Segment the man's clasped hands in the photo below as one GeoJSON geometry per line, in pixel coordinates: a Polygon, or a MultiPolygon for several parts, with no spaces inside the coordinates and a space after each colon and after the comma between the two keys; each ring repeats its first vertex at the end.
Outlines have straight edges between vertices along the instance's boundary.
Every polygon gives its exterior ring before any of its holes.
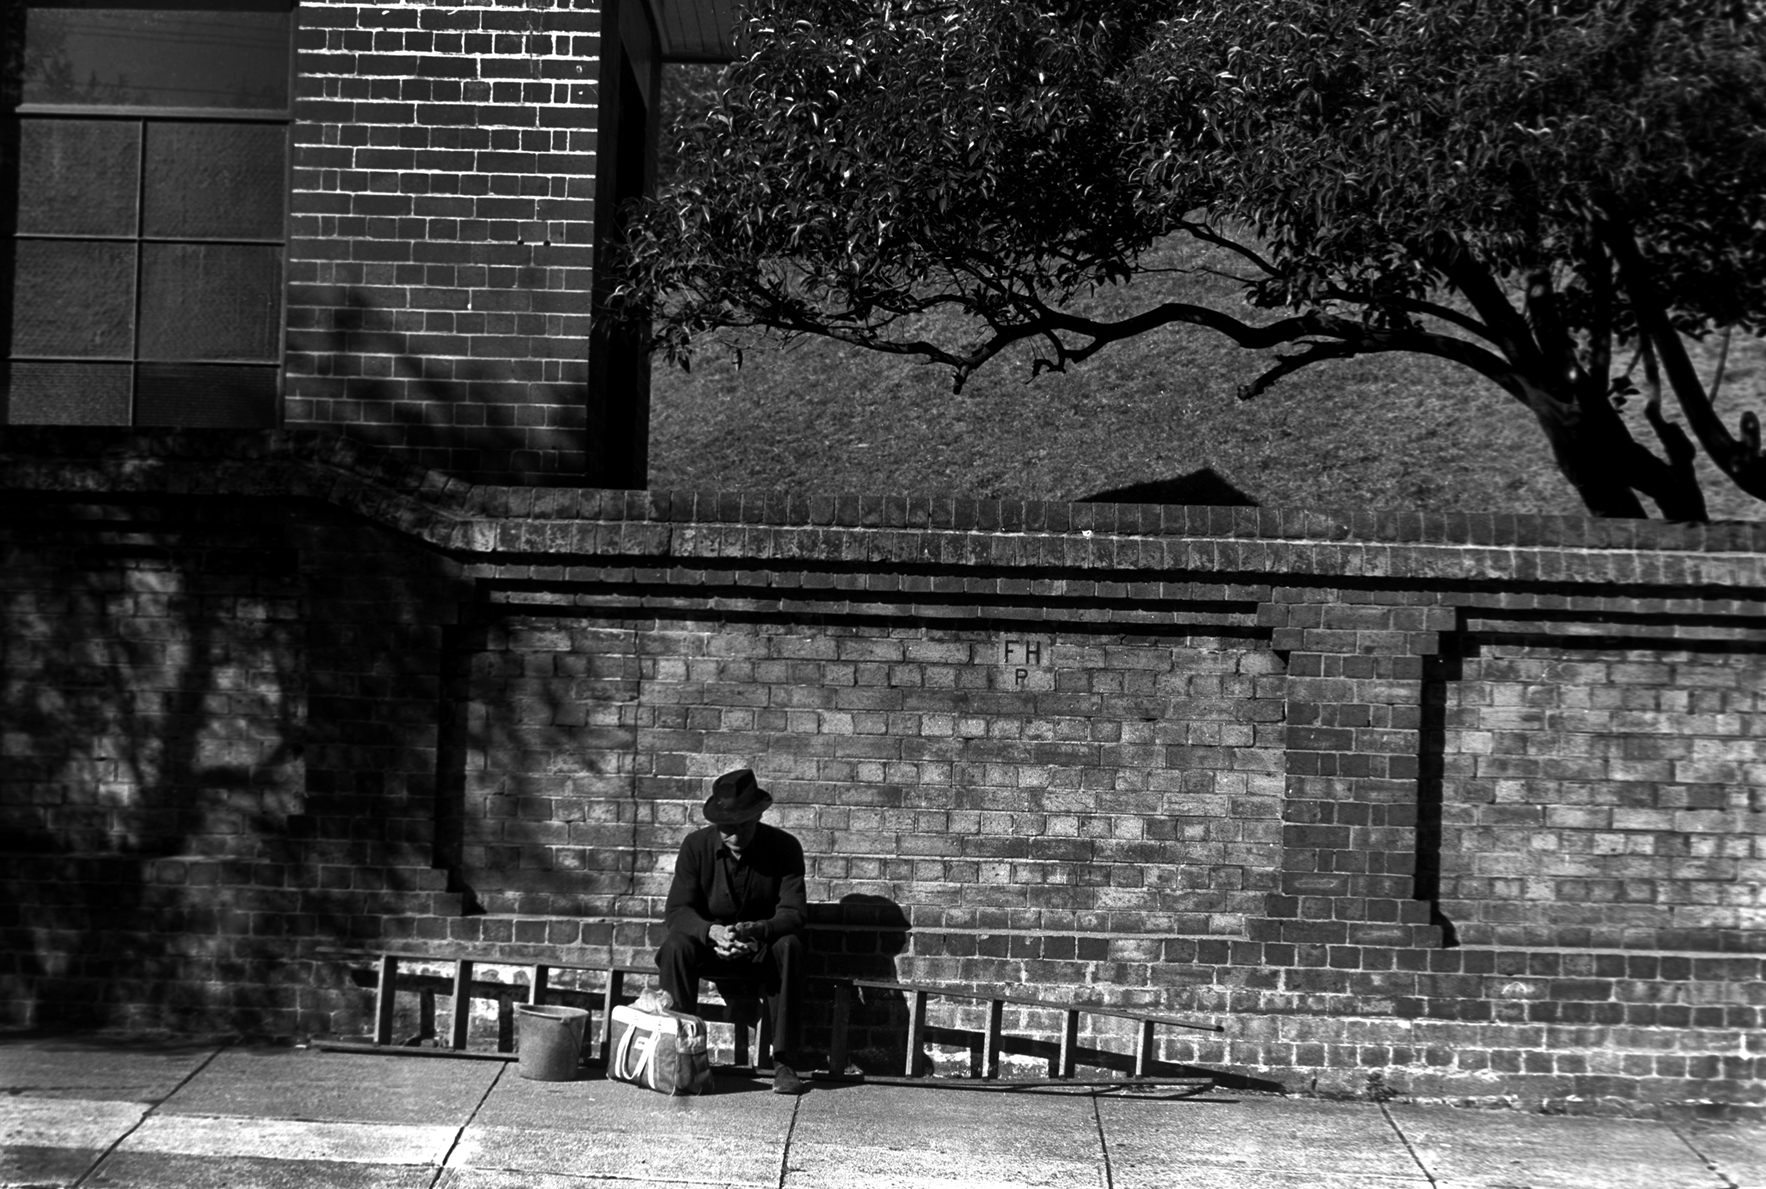
{"type": "Polygon", "coordinates": [[[753,957],[761,951],[760,939],[764,931],[764,922],[744,921],[729,926],[714,924],[710,926],[709,939],[717,957],[728,960],[753,957]]]}

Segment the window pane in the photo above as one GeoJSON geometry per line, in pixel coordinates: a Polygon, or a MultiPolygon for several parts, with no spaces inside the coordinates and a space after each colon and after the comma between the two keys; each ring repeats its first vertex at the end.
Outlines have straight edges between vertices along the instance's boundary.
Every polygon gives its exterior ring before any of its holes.
{"type": "Polygon", "coordinates": [[[289,12],[172,11],[140,9],[29,8],[26,15],[22,102],[143,107],[187,107],[282,110],[288,108],[289,12]]]}
{"type": "Polygon", "coordinates": [[[69,119],[26,119],[19,121],[18,230],[23,233],[134,236],[140,125],[133,120],[69,119]]]}
{"type": "Polygon", "coordinates": [[[283,235],[286,127],[277,124],[154,123],[148,126],[144,231],[152,237],[279,238],[283,235]]]}
{"type": "Polygon", "coordinates": [[[143,251],[140,357],[163,360],[280,360],[281,248],[236,245],[144,244],[143,251]]]}
{"type": "Polygon", "coordinates": [[[142,364],[139,373],[136,423],[142,425],[173,425],[195,427],[267,428],[275,425],[277,370],[271,367],[158,364],[142,364]]]}
{"type": "Polygon", "coordinates": [[[130,418],[130,366],[126,364],[79,364],[18,362],[6,365],[9,420],[16,424],[128,425],[130,418]]]}
{"type": "Polygon", "coordinates": [[[16,263],[12,295],[14,355],[129,358],[131,350],[135,245],[20,239],[16,244],[16,263]]]}

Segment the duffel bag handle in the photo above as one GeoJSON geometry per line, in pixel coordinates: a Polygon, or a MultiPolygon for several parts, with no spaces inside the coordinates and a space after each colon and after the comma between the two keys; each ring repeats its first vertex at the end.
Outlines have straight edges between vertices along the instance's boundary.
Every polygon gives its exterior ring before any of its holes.
{"type": "Polygon", "coordinates": [[[628,1068],[633,1035],[637,1029],[628,1025],[620,1037],[614,1060],[614,1069],[619,1079],[641,1084],[653,1089],[654,1074],[652,1069],[658,1037],[656,1029],[647,1030],[636,1069],[628,1068]]]}

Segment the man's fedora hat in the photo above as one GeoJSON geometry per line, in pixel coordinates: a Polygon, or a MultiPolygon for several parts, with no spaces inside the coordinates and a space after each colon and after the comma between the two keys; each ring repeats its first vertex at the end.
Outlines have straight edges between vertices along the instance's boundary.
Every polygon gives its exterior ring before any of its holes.
{"type": "Polygon", "coordinates": [[[754,773],[749,769],[739,769],[720,776],[714,782],[712,793],[703,806],[704,818],[715,825],[735,825],[760,818],[772,802],[770,794],[758,786],[754,773]]]}

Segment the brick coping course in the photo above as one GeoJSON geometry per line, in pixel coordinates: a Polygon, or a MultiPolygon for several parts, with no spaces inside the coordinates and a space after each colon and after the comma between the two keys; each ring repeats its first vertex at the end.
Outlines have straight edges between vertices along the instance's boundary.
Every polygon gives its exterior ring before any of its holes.
{"type": "Polygon", "coordinates": [[[382,450],[328,433],[309,431],[169,431],[11,426],[0,439],[0,488],[48,493],[292,496],[324,501],[456,552],[894,563],[993,565],[1005,568],[1178,569],[1254,574],[1316,573],[1351,579],[1744,587],[1766,586],[1766,520],[1691,524],[1554,515],[1283,509],[901,496],[489,486],[469,483],[402,462],[382,450]]]}

